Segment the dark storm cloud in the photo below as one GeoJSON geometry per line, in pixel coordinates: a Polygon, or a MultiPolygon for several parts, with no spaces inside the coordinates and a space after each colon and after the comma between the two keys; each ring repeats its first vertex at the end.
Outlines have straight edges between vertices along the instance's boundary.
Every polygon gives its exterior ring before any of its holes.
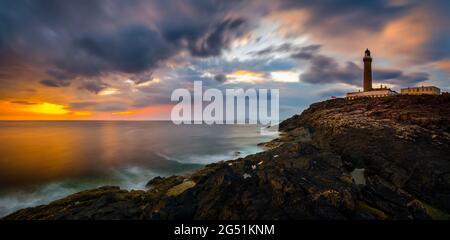
{"type": "Polygon", "coordinates": [[[375,69],[373,72],[373,78],[376,80],[382,81],[388,83],[406,86],[410,86],[422,82],[429,80],[430,75],[427,73],[421,72],[417,72],[406,74],[402,71],[398,70],[380,69],[375,69]]]}
{"type": "Polygon", "coordinates": [[[448,59],[450,55],[450,28],[448,23],[450,22],[450,14],[448,14],[450,11],[450,1],[442,0],[435,0],[433,1],[422,1],[429,8],[429,12],[433,14],[428,16],[429,19],[433,19],[433,26],[429,28],[431,37],[430,41],[424,46],[425,53],[424,57],[428,60],[439,60],[448,59]]]}
{"type": "Polygon", "coordinates": [[[290,53],[292,58],[304,59],[308,59],[312,57],[312,55],[316,53],[321,47],[321,45],[313,44],[314,45],[302,46],[297,46],[289,43],[285,43],[277,46],[270,46],[261,50],[249,52],[250,55],[257,56],[265,56],[276,53],[290,53]]]}
{"type": "Polygon", "coordinates": [[[284,44],[277,46],[270,46],[265,48],[261,50],[249,52],[248,54],[256,56],[263,56],[275,53],[284,52],[290,51],[292,49],[292,45],[289,43],[284,43],[284,44]]]}
{"type": "Polygon", "coordinates": [[[160,8],[167,16],[158,20],[156,24],[167,41],[178,44],[188,49],[193,56],[203,57],[216,56],[220,55],[222,50],[228,47],[232,39],[240,36],[247,31],[250,26],[246,19],[252,17],[246,14],[245,18],[237,14],[238,10],[245,8],[244,5],[251,3],[253,1],[231,0],[226,1],[220,0],[209,0],[205,1],[191,0],[169,1],[159,0],[158,4],[160,8]],[[226,15],[231,15],[233,12],[233,17],[226,15]]]}
{"type": "Polygon", "coordinates": [[[218,74],[214,76],[214,78],[217,82],[222,83],[226,82],[227,80],[227,78],[225,74],[218,74]]]}
{"type": "Polygon", "coordinates": [[[45,79],[40,81],[41,84],[48,87],[65,87],[70,85],[70,81],[60,81],[53,79],[45,79]]]}
{"type": "Polygon", "coordinates": [[[241,18],[236,19],[227,19],[222,22],[213,28],[213,31],[200,38],[196,39],[190,39],[189,44],[189,49],[192,55],[200,57],[216,56],[220,55],[223,49],[228,47],[228,46],[233,38],[241,36],[245,32],[244,29],[245,20],[241,18]]]}
{"type": "Polygon", "coordinates": [[[360,79],[362,75],[362,70],[355,64],[351,62],[347,62],[345,66],[341,67],[337,61],[333,58],[321,55],[316,56],[312,57],[309,69],[304,73],[299,76],[301,81],[315,84],[319,84],[341,82],[345,82],[351,84],[358,84],[360,79]]]}
{"type": "MultiPolygon", "coordinates": [[[[301,68],[298,62],[311,64],[301,76],[302,81],[313,83],[329,83],[344,82],[359,86],[362,78],[361,66],[351,62],[341,63],[330,57],[319,55],[320,44],[303,47],[281,42],[277,45],[253,53],[250,60],[215,58],[208,57],[218,56],[237,38],[246,35],[262,15],[284,10],[305,9],[309,18],[301,28],[313,35],[319,31],[327,33],[329,37],[339,35],[349,39],[349,45],[354,41],[351,30],[375,32],[394,20],[407,14],[411,4],[423,4],[436,1],[415,1],[408,5],[395,5],[385,0],[362,1],[306,0],[255,1],[225,0],[129,0],[76,0],[0,0],[0,59],[9,60],[9,55],[19,56],[23,62],[39,64],[45,69],[56,69],[58,73],[39,79],[42,85],[53,87],[76,86],[85,91],[98,93],[109,86],[98,80],[85,81],[108,73],[125,72],[136,85],[153,80],[151,72],[167,61],[179,57],[189,61],[192,68],[177,67],[168,73],[174,81],[163,89],[156,89],[157,83],[148,88],[153,92],[135,98],[135,106],[147,106],[152,103],[165,102],[172,89],[192,80],[202,80],[210,84],[220,85],[226,75],[237,70],[246,70],[267,73],[274,71],[285,71],[301,68]],[[247,7],[253,4],[263,11],[248,11],[247,7]],[[282,58],[271,57],[276,53],[283,53],[290,57],[282,58]]],[[[446,25],[448,17],[444,17],[430,37],[431,41],[427,51],[432,59],[448,57],[450,46],[449,36],[446,25]]],[[[402,71],[374,69],[374,80],[401,84],[419,82],[429,78],[426,73],[406,73],[402,71]]],[[[14,73],[0,74],[0,82],[4,83],[5,78],[13,79],[14,73]]],[[[447,16],[447,8],[443,7],[440,15],[447,16]]],[[[158,75],[164,82],[165,75],[158,75]]],[[[300,37],[302,33],[292,32],[300,37]]]]}
{"type": "Polygon", "coordinates": [[[307,23],[310,26],[331,25],[326,29],[332,34],[342,34],[350,30],[361,28],[368,30],[377,30],[384,26],[387,23],[401,15],[406,13],[409,8],[409,5],[405,5],[393,4],[389,1],[383,0],[359,1],[349,0],[342,0],[338,1],[332,0],[281,0],[281,8],[285,9],[302,8],[308,10],[310,18],[307,23]]]}
{"type": "MultiPolygon", "coordinates": [[[[316,84],[339,83],[345,83],[357,86],[361,85],[363,73],[363,69],[359,66],[352,62],[347,62],[343,67],[333,58],[322,55],[314,55],[311,59],[310,65],[306,72],[300,75],[300,81],[316,84]]],[[[403,86],[413,85],[425,81],[429,79],[429,74],[423,72],[405,73],[404,71],[392,69],[375,69],[373,71],[373,80],[403,86]]]]}
{"type": "Polygon", "coordinates": [[[86,90],[88,91],[97,94],[108,87],[108,85],[99,80],[84,80],[79,88],[80,89],[86,90]]]}
{"type": "Polygon", "coordinates": [[[393,79],[395,82],[392,83],[396,83],[398,84],[411,83],[418,83],[426,81],[430,79],[430,74],[423,72],[415,72],[417,73],[404,74],[399,78],[398,79],[399,81],[395,81],[396,79],[393,79]]]}
{"type": "Polygon", "coordinates": [[[92,1],[88,0],[72,1],[58,0],[30,1],[0,0],[0,16],[2,27],[0,30],[0,35],[3,39],[3,43],[2,48],[23,53],[23,51],[52,50],[66,44],[69,39],[81,31],[92,30],[101,26],[101,22],[107,21],[114,22],[114,15],[125,6],[120,1],[115,4],[111,4],[105,1],[92,1]]]}
{"type": "Polygon", "coordinates": [[[153,80],[154,79],[152,70],[148,72],[145,72],[138,74],[133,75],[130,79],[131,80],[136,84],[140,84],[148,82],[153,80]]]}
{"type": "Polygon", "coordinates": [[[402,71],[398,70],[391,70],[387,69],[381,70],[383,69],[373,70],[373,77],[376,79],[392,79],[400,77],[403,73],[402,71]]]}
{"type": "Polygon", "coordinates": [[[47,74],[49,78],[41,80],[40,83],[46,86],[51,87],[65,87],[70,85],[70,81],[72,77],[71,75],[66,74],[66,73],[59,70],[49,70],[48,69],[47,74]]]}
{"type": "MultiPolygon", "coordinates": [[[[76,47],[85,52],[86,60],[90,64],[89,59],[93,58],[102,63],[98,66],[104,69],[97,69],[100,72],[106,68],[106,70],[115,70],[128,73],[139,72],[156,67],[157,63],[168,58],[172,55],[173,47],[162,38],[159,33],[144,26],[130,26],[113,33],[101,34],[95,33],[91,33],[75,41],[76,47]]],[[[64,66],[70,69],[70,65],[64,66]]]]}
{"type": "MultiPolygon", "coordinates": [[[[108,72],[121,72],[137,74],[155,69],[161,63],[183,50],[189,51],[193,56],[202,57],[219,56],[224,48],[228,48],[233,39],[242,35],[246,31],[247,23],[245,19],[240,17],[225,17],[242,2],[240,1],[217,1],[178,0],[170,1],[161,0],[149,1],[140,0],[124,1],[117,0],[107,1],[93,1],[89,0],[71,1],[61,0],[27,1],[0,0],[0,55],[11,54],[21,56],[22,60],[56,68],[73,76],[94,76],[108,72]]],[[[68,86],[71,82],[51,77],[41,80],[42,85],[54,87],[68,86]]]]}
{"type": "Polygon", "coordinates": [[[321,46],[321,45],[314,44],[308,46],[302,47],[296,52],[291,55],[292,58],[299,59],[309,60],[310,59],[320,50],[321,46]]]}

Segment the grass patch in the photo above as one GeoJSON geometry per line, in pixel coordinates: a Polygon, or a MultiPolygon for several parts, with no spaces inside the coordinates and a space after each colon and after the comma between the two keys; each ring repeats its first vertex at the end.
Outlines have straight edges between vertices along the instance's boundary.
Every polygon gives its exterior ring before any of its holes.
{"type": "Polygon", "coordinates": [[[186,181],[184,181],[184,182],[175,186],[171,188],[167,191],[166,195],[171,197],[172,196],[176,196],[182,193],[188,189],[189,189],[195,186],[195,182],[190,180],[186,181]]]}
{"type": "Polygon", "coordinates": [[[423,202],[421,202],[426,209],[428,213],[434,221],[435,220],[450,220],[450,214],[444,211],[434,207],[430,205],[423,202]]]}

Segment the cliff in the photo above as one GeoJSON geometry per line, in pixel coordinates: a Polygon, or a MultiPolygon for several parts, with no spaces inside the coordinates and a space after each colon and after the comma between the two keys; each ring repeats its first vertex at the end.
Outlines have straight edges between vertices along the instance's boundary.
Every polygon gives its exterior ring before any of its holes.
{"type": "Polygon", "coordinates": [[[235,160],[211,164],[188,176],[174,176],[166,178],[156,178],[148,182],[148,191],[128,191],[113,187],[106,187],[80,192],[46,205],[20,210],[4,218],[7,219],[431,219],[448,218],[450,209],[450,96],[399,96],[374,99],[360,99],[349,101],[342,99],[331,100],[314,104],[300,115],[296,115],[280,124],[281,137],[267,144],[267,151],[235,160]]]}

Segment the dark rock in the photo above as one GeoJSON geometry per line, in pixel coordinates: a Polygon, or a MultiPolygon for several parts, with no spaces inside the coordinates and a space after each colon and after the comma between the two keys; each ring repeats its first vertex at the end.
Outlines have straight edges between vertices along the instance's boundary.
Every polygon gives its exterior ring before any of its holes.
{"type": "Polygon", "coordinates": [[[272,142],[264,145],[269,149],[260,153],[231,161],[210,164],[189,176],[156,177],[149,182],[147,191],[127,191],[112,187],[107,187],[81,192],[43,206],[19,210],[4,219],[430,219],[430,212],[438,212],[440,216],[449,216],[450,207],[450,95],[436,96],[400,96],[372,99],[359,99],[351,101],[337,99],[314,104],[300,115],[296,115],[280,124],[281,136],[272,142]],[[356,184],[349,173],[356,168],[364,170],[365,184],[356,184]]]}
{"type": "Polygon", "coordinates": [[[156,184],[157,184],[164,180],[164,178],[160,176],[156,176],[158,177],[155,177],[148,182],[147,181],[146,188],[149,188],[156,184]]]}

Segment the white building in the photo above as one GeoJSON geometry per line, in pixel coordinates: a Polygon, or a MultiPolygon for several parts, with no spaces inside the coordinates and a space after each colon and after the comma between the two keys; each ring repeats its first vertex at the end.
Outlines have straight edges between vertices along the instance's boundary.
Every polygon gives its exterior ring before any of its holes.
{"type": "Polygon", "coordinates": [[[441,91],[438,87],[432,86],[423,86],[421,87],[410,87],[401,89],[401,94],[404,95],[440,95],[441,91]]]}
{"type": "Polygon", "coordinates": [[[373,89],[370,91],[364,92],[355,92],[347,93],[347,94],[346,98],[350,100],[362,97],[370,97],[374,98],[379,97],[384,97],[397,95],[398,93],[388,88],[380,88],[378,89],[373,89]]]}

